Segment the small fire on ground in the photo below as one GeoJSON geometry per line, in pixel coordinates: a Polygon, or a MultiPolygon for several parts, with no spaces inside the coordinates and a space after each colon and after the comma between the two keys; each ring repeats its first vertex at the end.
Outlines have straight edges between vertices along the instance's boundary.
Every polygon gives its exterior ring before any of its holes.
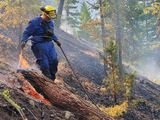
{"type": "Polygon", "coordinates": [[[30,66],[26,59],[23,57],[22,52],[19,54],[19,58],[18,69],[28,69],[30,66]]]}

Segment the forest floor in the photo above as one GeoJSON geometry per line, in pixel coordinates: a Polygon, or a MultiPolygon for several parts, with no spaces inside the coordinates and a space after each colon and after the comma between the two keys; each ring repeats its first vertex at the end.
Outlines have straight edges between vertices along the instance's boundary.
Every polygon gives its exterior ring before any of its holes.
{"type": "MultiPolygon", "coordinates": [[[[48,106],[41,103],[36,100],[32,97],[27,95],[21,91],[21,84],[17,81],[16,74],[17,67],[18,61],[18,53],[17,49],[14,44],[9,44],[4,40],[0,40],[0,51],[4,51],[0,55],[0,92],[2,93],[7,87],[10,91],[10,94],[13,100],[23,108],[24,108],[24,112],[28,120],[44,119],[45,120],[78,120],[79,118],[72,113],[61,108],[54,106],[48,106]]],[[[113,105],[113,102],[111,98],[108,94],[102,94],[99,89],[101,84],[104,77],[103,65],[99,58],[99,54],[95,48],[97,47],[94,44],[84,40],[78,40],[61,30],[56,32],[60,39],[62,43],[62,48],[63,48],[71,63],[79,79],[86,91],[93,101],[91,101],[95,104],[100,104],[108,107],[113,105]]],[[[136,78],[135,82],[133,98],[132,102],[128,109],[126,113],[119,117],[114,119],[123,120],[160,120],[160,85],[153,83],[146,78],[140,75],[139,74],[136,78]]],[[[75,80],[71,70],[65,60],[59,48],[56,49],[58,53],[60,61],[59,66],[59,70],[57,74],[57,78],[55,82],[58,84],[65,84],[68,89],[83,98],[87,97],[86,96],[82,88],[75,80]]],[[[1,114],[0,120],[18,120],[22,119],[18,112],[6,101],[2,95],[0,95],[0,116],[1,114]]],[[[35,58],[34,58],[29,45],[28,45],[25,50],[24,56],[27,58],[31,67],[29,68],[30,70],[34,69],[40,72],[35,65],[35,58]]]]}

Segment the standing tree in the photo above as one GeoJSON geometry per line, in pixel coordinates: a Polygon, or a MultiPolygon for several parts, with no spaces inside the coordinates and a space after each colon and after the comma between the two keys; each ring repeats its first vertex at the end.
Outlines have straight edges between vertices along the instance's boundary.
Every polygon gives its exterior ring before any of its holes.
{"type": "Polygon", "coordinates": [[[85,24],[87,21],[91,19],[91,14],[90,14],[88,6],[87,6],[86,2],[83,2],[81,8],[80,16],[81,24],[85,24]]]}
{"type": "MultiPolygon", "coordinates": [[[[91,21],[91,15],[89,11],[89,9],[86,3],[87,2],[83,2],[81,7],[80,18],[80,22],[81,26],[85,25],[90,19],[91,21]]],[[[85,38],[85,37],[89,37],[89,33],[82,27],[80,27],[80,31],[79,32],[81,36],[85,38]]]]}
{"type": "Polygon", "coordinates": [[[122,38],[121,31],[122,33],[121,29],[120,16],[120,11],[119,13],[120,9],[119,7],[120,3],[120,0],[115,0],[115,4],[116,16],[116,28],[115,26],[116,30],[116,39],[117,53],[117,59],[119,70],[119,77],[122,82],[123,76],[123,72],[122,57],[122,45],[121,40],[122,42],[122,38]]]}
{"type": "Polygon", "coordinates": [[[78,28],[79,26],[79,14],[78,5],[79,1],[77,0],[67,0],[65,3],[65,7],[67,19],[68,24],[72,27],[74,28],[78,28]]]}
{"type": "Polygon", "coordinates": [[[64,4],[64,0],[60,0],[59,2],[57,16],[58,14],[57,23],[57,28],[59,28],[61,24],[61,18],[63,10],[64,4]]]}

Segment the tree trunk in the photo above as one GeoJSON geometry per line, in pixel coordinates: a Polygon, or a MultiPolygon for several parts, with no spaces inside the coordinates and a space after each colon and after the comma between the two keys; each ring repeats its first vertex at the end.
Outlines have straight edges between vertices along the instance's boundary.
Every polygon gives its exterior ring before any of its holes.
{"type": "MultiPolygon", "coordinates": [[[[40,89],[47,98],[53,105],[57,106],[74,113],[77,116],[81,119],[84,120],[110,120],[113,118],[111,118],[106,115],[96,107],[96,106],[89,102],[85,100],[79,96],[76,95],[71,92],[65,87],[61,85],[59,85],[53,82],[45,77],[39,75],[38,73],[29,71],[21,71],[21,73],[20,74],[24,76],[25,79],[23,80],[26,80],[33,85],[36,90],[38,89],[36,88],[40,89]]],[[[22,77],[19,77],[19,79],[22,79],[22,77]]]]}
{"type": "MultiPolygon", "coordinates": [[[[23,20],[21,12],[20,11],[19,17],[20,17],[19,30],[19,43],[21,43],[22,33],[22,28],[23,26],[22,25],[23,21],[21,20],[23,20]]],[[[23,1],[19,0],[19,5],[21,9],[22,7],[22,2],[23,1]]]]}
{"type": "Polygon", "coordinates": [[[58,15],[57,22],[57,28],[59,28],[61,24],[61,18],[63,10],[64,2],[64,0],[60,0],[59,3],[57,15],[58,15]]]}
{"type": "MultiPolygon", "coordinates": [[[[106,59],[106,55],[105,51],[106,47],[105,34],[106,34],[105,31],[105,26],[104,17],[104,13],[105,13],[103,9],[104,9],[103,6],[102,0],[99,0],[100,9],[100,13],[101,25],[101,37],[103,46],[103,50],[104,56],[106,59]]],[[[107,74],[107,68],[105,63],[105,59],[103,62],[104,62],[104,72],[106,76],[107,74]]]]}
{"type": "Polygon", "coordinates": [[[119,13],[120,9],[119,7],[120,3],[120,0],[115,0],[115,4],[116,14],[116,40],[117,50],[118,58],[117,62],[119,67],[119,71],[120,77],[119,75],[121,82],[123,79],[123,72],[122,57],[122,46],[121,39],[122,41],[121,29],[120,18],[120,14],[119,16],[120,12],[119,13]]]}

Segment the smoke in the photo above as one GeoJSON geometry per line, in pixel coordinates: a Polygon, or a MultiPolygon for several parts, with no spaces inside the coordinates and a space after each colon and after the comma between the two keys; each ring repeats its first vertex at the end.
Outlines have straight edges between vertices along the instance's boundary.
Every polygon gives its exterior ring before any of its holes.
{"type": "Polygon", "coordinates": [[[74,29],[69,25],[67,20],[63,20],[62,24],[61,22],[61,27],[60,28],[66,32],[70,34],[74,35],[74,29]]]}
{"type": "Polygon", "coordinates": [[[61,19],[61,23],[60,28],[66,32],[70,34],[75,35],[75,29],[72,27],[71,26],[68,21],[67,17],[68,17],[65,9],[64,8],[62,14],[61,19]]]}
{"type": "Polygon", "coordinates": [[[51,5],[56,6],[57,4],[58,3],[54,0],[43,0],[41,1],[45,3],[45,5],[51,5]]]}
{"type": "Polygon", "coordinates": [[[137,75],[139,76],[139,75],[144,77],[149,78],[147,79],[158,84],[160,84],[160,57],[158,53],[160,53],[160,49],[159,51],[158,48],[156,52],[155,50],[139,57],[139,58],[134,61],[137,62],[133,64],[133,63],[123,61],[124,67],[125,65],[125,70],[127,73],[131,73],[136,72],[137,75]]]}
{"type": "Polygon", "coordinates": [[[151,55],[146,56],[148,57],[142,57],[139,62],[138,66],[136,67],[136,71],[137,73],[146,77],[150,80],[153,81],[160,81],[160,64],[158,64],[158,56],[151,57],[151,55]]]}

